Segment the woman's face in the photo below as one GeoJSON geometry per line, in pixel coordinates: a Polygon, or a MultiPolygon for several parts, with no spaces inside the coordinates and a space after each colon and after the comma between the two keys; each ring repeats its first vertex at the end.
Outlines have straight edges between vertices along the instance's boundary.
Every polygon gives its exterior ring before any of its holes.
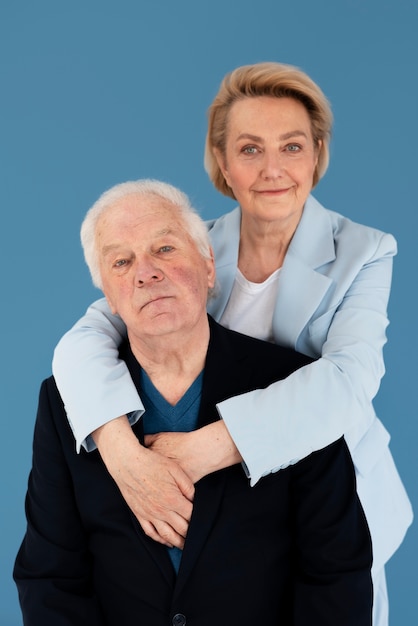
{"type": "Polygon", "coordinates": [[[267,222],[277,221],[287,228],[296,228],[301,216],[304,204],[312,188],[313,178],[319,152],[314,146],[310,119],[306,109],[300,102],[291,98],[279,98],[262,96],[245,98],[234,103],[231,108],[228,119],[225,155],[216,154],[219,165],[227,182],[240,205],[244,216],[267,222]]]}

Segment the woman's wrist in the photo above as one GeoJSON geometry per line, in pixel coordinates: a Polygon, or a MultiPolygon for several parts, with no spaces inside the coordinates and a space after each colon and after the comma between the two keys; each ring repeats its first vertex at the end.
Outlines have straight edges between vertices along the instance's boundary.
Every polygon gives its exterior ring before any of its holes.
{"type": "Polygon", "coordinates": [[[146,450],[140,444],[137,438],[133,432],[127,416],[123,415],[108,422],[92,432],[92,437],[108,470],[111,471],[111,467],[114,463],[118,464],[122,464],[122,457],[128,448],[134,446],[137,455],[140,455],[141,449],[146,450]]]}
{"type": "Polygon", "coordinates": [[[202,476],[209,474],[241,462],[242,458],[223,421],[219,420],[193,432],[195,440],[194,444],[199,454],[202,476]]]}

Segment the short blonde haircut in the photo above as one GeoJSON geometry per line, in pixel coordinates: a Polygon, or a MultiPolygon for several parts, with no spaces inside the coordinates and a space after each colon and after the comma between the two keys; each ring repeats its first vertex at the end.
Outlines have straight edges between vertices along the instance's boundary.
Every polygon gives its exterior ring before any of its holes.
{"type": "Polygon", "coordinates": [[[228,122],[228,116],[232,106],[237,101],[246,98],[265,96],[282,98],[289,97],[299,101],[304,105],[310,118],[314,145],[319,149],[317,166],[314,173],[313,186],[317,184],[326,171],[329,163],[329,145],[331,137],[333,117],[329,102],[317,84],[299,68],[289,65],[272,62],[267,62],[238,67],[224,77],[219,90],[208,111],[208,130],[206,139],[204,165],[206,170],[215,187],[223,194],[235,199],[232,189],[228,185],[217,162],[214,152],[215,148],[225,157],[228,122]]]}

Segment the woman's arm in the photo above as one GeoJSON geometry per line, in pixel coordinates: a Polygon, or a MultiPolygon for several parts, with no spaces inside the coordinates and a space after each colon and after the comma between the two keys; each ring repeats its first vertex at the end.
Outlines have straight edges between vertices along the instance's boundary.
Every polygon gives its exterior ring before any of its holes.
{"type": "Polygon", "coordinates": [[[339,264],[347,268],[344,277],[336,287],[341,293],[341,301],[308,326],[302,342],[294,347],[301,352],[319,356],[318,360],[267,388],[231,398],[219,404],[218,409],[223,419],[212,426],[213,430],[210,434],[205,428],[186,435],[162,433],[149,440],[154,450],[161,452],[165,450],[194,476],[208,467],[220,469],[231,464],[229,441],[236,445],[235,458],[242,458],[252,485],[264,475],[281,469],[328,445],[345,434],[358,470],[373,463],[373,455],[378,454],[387,442],[387,433],[372,445],[356,446],[368,430],[375,418],[372,401],[378,390],[384,372],[383,347],[386,342],[387,308],[391,282],[393,256],[396,252],[396,243],[392,236],[381,233],[368,257],[363,251],[364,261],[359,260],[357,253],[343,254],[339,264]],[[214,456],[213,444],[216,439],[218,447],[214,456]],[[193,457],[191,451],[199,450],[193,457]]]}
{"type": "MultiPolygon", "coordinates": [[[[318,334],[325,333],[321,359],[299,370],[286,379],[267,388],[227,400],[217,406],[224,420],[215,425],[181,436],[177,450],[175,442],[167,443],[171,435],[163,435],[153,443],[153,449],[160,452],[165,449],[170,457],[178,461],[190,478],[199,477],[232,464],[242,457],[247,467],[253,485],[264,474],[274,471],[306,456],[313,450],[321,449],[350,430],[353,444],[366,432],[374,417],[371,402],[377,391],[384,372],[383,347],[386,341],[387,316],[386,312],[390,289],[393,256],[396,251],[396,244],[391,236],[383,235],[375,251],[354,277],[339,305],[330,319],[315,321],[316,327],[325,325],[327,329],[319,328],[318,334]],[[202,453],[193,460],[189,452],[195,444],[202,453]],[[211,452],[214,444],[217,451],[216,464],[211,452]]],[[[114,453],[111,461],[103,456],[105,462],[131,508],[135,508],[126,493],[135,494],[135,475],[140,481],[141,469],[135,465],[135,453],[124,461],[123,448],[117,450],[109,436],[107,448],[109,454],[114,453]]],[[[117,366],[117,349],[113,345],[113,358],[107,344],[110,332],[104,339],[104,348],[96,347],[93,353],[91,339],[98,342],[103,330],[99,327],[90,332],[90,345],[86,345],[84,361],[90,365],[103,358],[102,352],[107,352],[107,365],[95,371],[96,386],[107,387],[101,382],[109,376],[114,383],[114,377],[109,371],[112,361],[117,366]],[[102,381],[96,381],[102,375],[102,381]]],[[[73,350],[72,364],[82,385],[89,371],[81,375],[80,346],[87,332],[85,320],[67,334],[67,345],[60,344],[62,362],[73,350]],[[75,342],[69,341],[74,332],[75,342]]],[[[77,397],[77,384],[64,380],[56,366],[59,387],[72,420],[71,410],[77,397]],[[73,397],[70,403],[67,392],[71,386],[73,397]]],[[[123,388],[130,377],[127,371],[116,380],[124,383],[112,385],[115,398],[124,398],[123,388]]],[[[99,407],[100,394],[88,404],[99,418],[107,413],[106,403],[99,407]]],[[[78,402],[81,418],[87,414],[84,402],[78,402]]],[[[103,316],[101,324],[109,324],[108,320],[103,316]]],[[[122,413],[119,408],[110,419],[122,413]]],[[[119,363],[118,367],[122,372],[125,364],[119,363]]],[[[295,348],[303,351],[300,345],[295,348]]]]}
{"type": "Polygon", "coordinates": [[[169,547],[183,548],[193,507],[194,485],[192,480],[174,459],[161,454],[156,450],[150,450],[140,444],[133,432],[127,418],[123,417],[110,421],[93,433],[94,438],[101,456],[110,474],[115,481],[125,500],[135,515],[144,531],[149,537],[169,547]]]}
{"type": "Polygon", "coordinates": [[[219,420],[204,427],[191,432],[165,432],[145,436],[145,443],[150,449],[175,461],[182,467],[194,483],[210,473],[242,462],[242,458],[223,421],[219,420]]]}
{"type": "Polygon", "coordinates": [[[141,445],[129,426],[128,419],[123,413],[136,412],[130,421],[134,423],[144,411],[143,406],[125,363],[118,357],[118,346],[126,334],[125,326],[119,317],[111,314],[105,299],[94,302],[87,312],[61,340],[54,351],[53,372],[76,440],[77,450],[82,444],[89,450],[97,446],[107,468],[145,532],[152,538],[166,545],[172,545],[182,548],[191,514],[194,491],[193,482],[182,468],[172,460],[150,453],[141,445]]]}
{"type": "MultiPolygon", "coordinates": [[[[391,284],[393,256],[396,252],[396,243],[391,235],[382,235],[373,252],[354,275],[335,311],[328,311],[309,326],[309,341],[317,343],[322,351],[318,360],[298,370],[284,380],[276,383],[267,388],[232,398],[218,405],[218,409],[231,436],[245,461],[253,485],[265,474],[278,470],[324,447],[344,434],[356,461],[354,449],[375,419],[372,401],[378,390],[385,371],[383,353],[388,323],[387,308],[391,284]]],[[[295,349],[304,352],[306,347],[296,344],[295,349]]],[[[347,258],[344,262],[349,266],[351,260],[347,258]]]]}
{"type": "Polygon", "coordinates": [[[104,298],[93,303],[82,318],[63,336],[55,348],[52,367],[59,391],[64,401],[68,418],[76,440],[77,451],[82,444],[88,450],[94,448],[93,442],[86,439],[96,429],[119,416],[134,413],[130,422],[134,423],[143,413],[143,406],[125,363],[119,359],[118,347],[126,336],[126,327],[119,317],[112,314],[104,298]]]}

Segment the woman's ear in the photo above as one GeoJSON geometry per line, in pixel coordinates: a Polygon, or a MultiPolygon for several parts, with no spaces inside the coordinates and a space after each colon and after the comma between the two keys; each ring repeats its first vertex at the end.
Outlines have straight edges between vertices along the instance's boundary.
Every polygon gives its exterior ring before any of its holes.
{"type": "Polygon", "coordinates": [[[213,149],[213,153],[216,159],[218,166],[222,173],[228,186],[230,186],[228,171],[226,163],[225,157],[219,149],[214,147],[213,149]]]}
{"type": "Polygon", "coordinates": [[[315,167],[317,167],[320,154],[323,146],[323,142],[322,139],[319,139],[316,144],[316,160],[315,167]]]}

